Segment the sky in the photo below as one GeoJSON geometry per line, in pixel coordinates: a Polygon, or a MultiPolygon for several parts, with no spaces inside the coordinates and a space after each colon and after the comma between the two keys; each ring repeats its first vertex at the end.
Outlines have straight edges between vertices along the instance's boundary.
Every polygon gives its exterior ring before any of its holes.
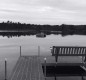
{"type": "Polygon", "coordinates": [[[0,0],[0,22],[4,21],[8,21],[8,20],[16,22],[28,23],[37,24],[52,24],[50,25],[55,24],[53,25],[62,24],[86,24],[86,0],[0,0]]]}

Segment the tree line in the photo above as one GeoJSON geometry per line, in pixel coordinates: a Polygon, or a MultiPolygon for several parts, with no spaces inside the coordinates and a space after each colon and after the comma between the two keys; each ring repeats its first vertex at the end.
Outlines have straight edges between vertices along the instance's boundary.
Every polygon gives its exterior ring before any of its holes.
{"type": "Polygon", "coordinates": [[[29,24],[17,22],[7,21],[8,22],[4,22],[0,23],[0,30],[9,30],[22,31],[27,31],[31,30],[40,31],[61,31],[65,32],[76,31],[85,31],[86,33],[86,25],[68,25],[64,24],[60,25],[41,25],[33,24],[29,24]]]}

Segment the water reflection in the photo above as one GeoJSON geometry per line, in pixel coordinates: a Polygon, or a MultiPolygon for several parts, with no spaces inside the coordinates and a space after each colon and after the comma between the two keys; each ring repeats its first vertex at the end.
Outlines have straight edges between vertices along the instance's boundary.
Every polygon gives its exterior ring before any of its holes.
{"type": "Polygon", "coordinates": [[[9,38],[11,38],[15,36],[18,37],[23,36],[27,36],[28,34],[28,36],[32,35],[41,34],[42,33],[48,35],[54,34],[55,35],[59,35],[59,34],[63,36],[63,37],[69,35],[86,35],[86,31],[74,31],[76,30],[67,31],[63,30],[65,31],[0,31],[0,36],[4,36],[2,37],[7,36],[9,38]]]}

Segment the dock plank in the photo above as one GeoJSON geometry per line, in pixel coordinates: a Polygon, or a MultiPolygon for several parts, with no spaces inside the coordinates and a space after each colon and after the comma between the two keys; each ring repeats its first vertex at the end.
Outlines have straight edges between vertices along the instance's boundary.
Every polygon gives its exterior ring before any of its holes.
{"type": "Polygon", "coordinates": [[[19,71],[19,67],[21,66],[23,59],[21,58],[19,58],[14,69],[13,70],[13,71],[10,77],[11,77],[10,80],[14,80],[14,79],[17,75],[17,74],[19,71]]]}
{"type": "Polygon", "coordinates": [[[13,71],[9,79],[10,80],[44,80],[44,76],[42,68],[42,65],[40,61],[40,58],[36,56],[22,56],[22,58],[21,56],[16,64],[16,66],[15,66],[13,71]]]}

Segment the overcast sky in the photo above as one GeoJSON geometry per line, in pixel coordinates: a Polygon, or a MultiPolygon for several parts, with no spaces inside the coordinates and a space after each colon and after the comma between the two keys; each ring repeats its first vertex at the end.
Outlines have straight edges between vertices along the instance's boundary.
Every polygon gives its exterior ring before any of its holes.
{"type": "Polygon", "coordinates": [[[69,24],[86,24],[86,0],[0,0],[0,22],[9,20],[12,21],[29,23],[42,24],[64,24],[62,23],[69,24]]]}

